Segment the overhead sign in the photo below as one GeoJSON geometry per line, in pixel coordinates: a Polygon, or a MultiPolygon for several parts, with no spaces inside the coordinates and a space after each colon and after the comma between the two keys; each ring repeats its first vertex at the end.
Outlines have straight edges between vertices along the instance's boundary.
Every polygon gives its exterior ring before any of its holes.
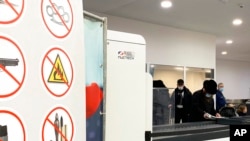
{"type": "Polygon", "coordinates": [[[65,108],[61,107],[56,107],[47,115],[44,121],[42,131],[42,141],[51,141],[49,140],[58,141],[73,141],[74,130],[74,126],[72,118],[70,114],[65,108]]]}
{"type": "Polygon", "coordinates": [[[22,121],[18,115],[11,111],[7,110],[1,110],[0,108],[0,141],[26,141],[26,135],[24,125],[22,121]]]}
{"type": "Polygon", "coordinates": [[[7,37],[2,36],[0,35],[0,83],[0,99],[9,97],[17,93],[22,86],[24,81],[26,70],[24,55],[23,54],[20,47],[14,41],[7,37]]]}
{"type": "Polygon", "coordinates": [[[42,64],[42,76],[43,82],[47,90],[53,95],[57,97],[60,97],[65,95],[70,88],[72,84],[73,78],[73,67],[70,59],[66,52],[60,48],[56,47],[49,50],[44,57],[42,64]]]}
{"type": "Polygon", "coordinates": [[[24,0],[16,0],[12,2],[11,0],[0,0],[0,24],[9,24],[14,22],[18,20],[22,15],[24,8],[24,0]]]}
{"type": "Polygon", "coordinates": [[[58,38],[63,38],[67,36],[70,33],[73,26],[73,11],[70,3],[69,0],[42,0],[41,6],[41,10],[42,16],[44,23],[49,31],[52,35],[58,38]]]}

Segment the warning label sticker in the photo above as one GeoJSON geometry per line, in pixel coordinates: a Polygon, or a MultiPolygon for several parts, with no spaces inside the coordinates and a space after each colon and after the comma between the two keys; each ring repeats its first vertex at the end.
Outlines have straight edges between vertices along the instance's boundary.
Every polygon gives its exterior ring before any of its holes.
{"type": "Polygon", "coordinates": [[[59,53],[56,58],[54,63],[54,67],[52,69],[49,77],[48,82],[61,83],[68,83],[68,81],[63,65],[60,58],[59,53]]]}

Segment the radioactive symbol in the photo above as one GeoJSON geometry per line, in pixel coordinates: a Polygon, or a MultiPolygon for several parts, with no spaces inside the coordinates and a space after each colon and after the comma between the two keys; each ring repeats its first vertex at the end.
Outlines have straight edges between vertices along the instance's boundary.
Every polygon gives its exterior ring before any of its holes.
{"type": "Polygon", "coordinates": [[[59,83],[68,83],[68,80],[64,69],[60,58],[59,53],[56,58],[52,69],[50,75],[48,79],[48,82],[59,83]]]}

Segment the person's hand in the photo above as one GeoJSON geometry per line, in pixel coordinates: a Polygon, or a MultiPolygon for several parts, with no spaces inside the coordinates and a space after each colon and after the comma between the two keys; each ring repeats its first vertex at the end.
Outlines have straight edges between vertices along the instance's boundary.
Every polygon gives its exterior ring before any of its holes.
{"type": "Polygon", "coordinates": [[[216,113],[216,117],[219,118],[222,116],[218,113],[216,113]]]}
{"type": "Polygon", "coordinates": [[[170,104],[169,103],[168,108],[172,108],[172,104],[170,104]]]}
{"type": "Polygon", "coordinates": [[[208,113],[204,113],[203,117],[206,119],[209,119],[213,116],[208,113]]]}

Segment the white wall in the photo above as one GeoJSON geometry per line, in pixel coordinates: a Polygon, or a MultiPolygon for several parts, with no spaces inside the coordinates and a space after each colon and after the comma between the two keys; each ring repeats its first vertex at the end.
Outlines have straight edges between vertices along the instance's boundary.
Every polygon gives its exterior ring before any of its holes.
{"type": "Polygon", "coordinates": [[[225,94],[227,98],[232,99],[237,99],[250,98],[250,63],[247,62],[231,61],[216,60],[216,37],[212,35],[169,27],[148,23],[133,20],[107,15],[100,13],[96,13],[99,15],[104,16],[108,18],[108,29],[138,34],[142,35],[145,38],[147,46],[146,51],[146,61],[150,63],[168,65],[178,65],[194,67],[209,68],[215,68],[215,79],[219,82],[225,82],[225,94]]]}
{"type": "Polygon", "coordinates": [[[217,60],[216,63],[216,67],[217,69],[216,74],[217,82],[223,82],[225,86],[224,91],[224,93],[227,99],[250,99],[250,64],[249,62],[222,60],[217,60]]]}
{"type": "Polygon", "coordinates": [[[178,65],[194,67],[209,68],[215,68],[216,42],[216,37],[212,35],[196,32],[185,30],[164,26],[148,23],[128,19],[107,15],[100,13],[95,14],[102,16],[107,17],[108,25],[108,29],[111,30],[121,31],[131,33],[140,34],[145,38],[147,46],[146,51],[146,61],[150,63],[156,64],[173,65],[178,65]]]}

